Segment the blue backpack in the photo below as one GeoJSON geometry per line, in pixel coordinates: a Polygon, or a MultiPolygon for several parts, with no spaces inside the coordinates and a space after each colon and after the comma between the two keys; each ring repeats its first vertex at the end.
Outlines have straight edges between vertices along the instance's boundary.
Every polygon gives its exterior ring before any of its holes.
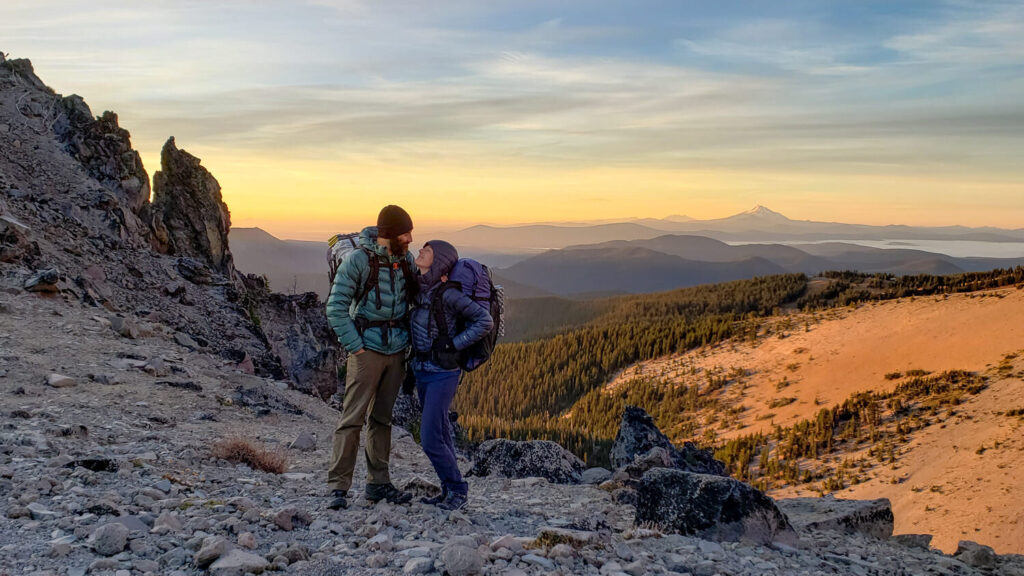
{"type": "MultiPolygon", "coordinates": [[[[489,312],[493,320],[493,327],[483,338],[459,353],[458,358],[459,367],[468,372],[474,370],[484,364],[491,356],[499,338],[504,335],[504,290],[502,285],[494,285],[489,268],[473,259],[464,258],[457,261],[453,268],[443,289],[437,291],[433,305],[436,314],[438,331],[441,336],[447,337],[447,319],[444,315],[444,308],[441,304],[441,298],[444,292],[450,289],[458,289],[489,312]]],[[[464,329],[457,319],[456,327],[459,332],[464,329]]]]}

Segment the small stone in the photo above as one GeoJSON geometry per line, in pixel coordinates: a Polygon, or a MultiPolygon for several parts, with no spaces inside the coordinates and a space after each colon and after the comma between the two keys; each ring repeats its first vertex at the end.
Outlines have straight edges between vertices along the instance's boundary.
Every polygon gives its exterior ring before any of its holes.
{"type": "Polygon", "coordinates": [[[310,451],[316,449],[316,438],[308,432],[303,432],[288,446],[290,448],[302,451],[310,451]]]}
{"type": "Polygon", "coordinates": [[[496,551],[501,548],[506,548],[511,550],[514,552],[519,552],[523,550],[523,546],[521,542],[513,536],[508,534],[492,542],[490,545],[491,550],[496,551]]]}
{"type": "Polygon", "coordinates": [[[565,543],[561,543],[556,545],[550,550],[549,557],[554,558],[571,558],[574,553],[573,547],[565,543]]]}
{"type": "Polygon", "coordinates": [[[257,548],[257,542],[255,536],[250,532],[244,532],[239,535],[237,541],[239,546],[246,548],[251,550],[257,548]]]}
{"type": "Polygon", "coordinates": [[[483,559],[475,548],[459,544],[455,544],[444,547],[441,552],[440,557],[445,566],[445,571],[453,576],[465,576],[479,573],[483,565],[483,559]]]}
{"type": "Polygon", "coordinates": [[[144,574],[147,573],[157,573],[160,568],[159,563],[155,561],[146,559],[135,559],[133,562],[133,568],[144,574]]]}
{"type": "Polygon", "coordinates": [[[584,470],[581,476],[581,484],[598,485],[612,478],[612,472],[604,468],[597,467],[595,468],[591,468],[584,470]]]}
{"type": "Polygon", "coordinates": [[[180,518],[175,514],[164,512],[154,523],[154,527],[149,531],[154,534],[164,534],[178,532],[183,529],[183,524],[180,518]]]}
{"type": "Polygon", "coordinates": [[[217,559],[209,568],[209,573],[213,576],[242,576],[247,573],[259,574],[268,568],[270,564],[267,560],[262,557],[255,554],[237,549],[229,550],[224,556],[217,559]]]}
{"type": "Polygon", "coordinates": [[[403,568],[403,574],[424,574],[433,570],[434,564],[432,559],[424,557],[415,557],[417,558],[412,558],[406,562],[403,568]]]}
{"type": "Polygon", "coordinates": [[[129,534],[129,529],[122,524],[116,523],[112,523],[98,527],[90,537],[92,549],[98,553],[106,556],[110,556],[122,552],[126,547],[129,534]]]}
{"type": "Polygon", "coordinates": [[[548,559],[531,553],[523,556],[522,561],[542,568],[549,571],[555,569],[555,564],[548,559]]]}
{"type": "Polygon", "coordinates": [[[372,554],[367,560],[367,567],[378,569],[383,568],[388,566],[389,562],[388,556],[383,554],[372,554]]]}
{"type": "Polygon", "coordinates": [[[159,561],[161,565],[173,568],[183,566],[188,561],[189,555],[188,551],[184,548],[174,548],[160,556],[159,561]]]}
{"type": "Polygon", "coordinates": [[[174,336],[175,342],[182,346],[190,349],[191,350],[195,350],[199,348],[198,343],[190,336],[182,332],[176,332],[174,336]]]}
{"type": "Polygon", "coordinates": [[[90,564],[88,572],[91,573],[116,570],[120,567],[120,563],[117,559],[111,558],[102,558],[94,561],[90,564]]]}
{"type": "Polygon", "coordinates": [[[23,285],[24,289],[30,292],[55,293],[59,291],[58,282],[60,282],[60,273],[55,269],[48,269],[40,272],[27,279],[23,285]]]}
{"type": "Polygon", "coordinates": [[[625,561],[632,561],[634,558],[634,554],[632,550],[629,546],[622,542],[614,543],[613,549],[617,557],[625,561]]]}
{"type": "Polygon", "coordinates": [[[689,564],[684,556],[673,553],[669,553],[663,558],[666,568],[672,572],[685,573],[691,572],[689,564]]]}
{"type": "Polygon", "coordinates": [[[372,551],[391,552],[394,548],[391,536],[387,534],[378,534],[366,542],[365,546],[372,551]]]}
{"type": "Polygon", "coordinates": [[[624,571],[632,576],[642,576],[646,573],[646,569],[642,561],[635,561],[630,563],[623,567],[624,571]]]}
{"type": "Polygon", "coordinates": [[[52,557],[63,557],[69,555],[72,549],[72,543],[77,539],[73,534],[55,539],[49,542],[49,555],[52,557]]]}
{"type": "Polygon", "coordinates": [[[32,512],[27,507],[15,505],[8,508],[6,513],[7,517],[11,519],[24,518],[31,518],[32,512]]]}
{"type": "Polygon", "coordinates": [[[156,357],[149,360],[142,366],[142,370],[153,376],[159,377],[163,377],[168,375],[171,372],[161,357],[156,357]]]}
{"type": "Polygon", "coordinates": [[[36,502],[33,502],[27,505],[27,508],[30,512],[33,519],[43,521],[55,519],[59,517],[59,514],[48,509],[42,505],[36,502]]]}
{"type": "Polygon", "coordinates": [[[137,339],[140,335],[139,329],[133,318],[115,315],[108,318],[114,332],[126,338],[133,339],[137,339]]]}
{"type": "Polygon", "coordinates": [[[308,511],[292,508],[286,508],[272,514],[272,519],[273,523],[283,530],[289,531],[293,530],[296,525],[307,526],[312,522],[312,517],[308,511]]]}
{"type": "Polygon", "coordinates": [[[56,388],[60,388],[74,386],[75,382],[74,378],[65,375],[54,373],[52,373],[47,376],[46,383],[50,386],[56,388]]]}
{"type": "Polygon", "coordinates": [[[172,486],[171,482],[166,479],[162,479],[155,484],[155,488],[162,491],[166,494],[171,492],[172,486]]]}
{"type": "Polygon", "coordinates": [[[218,536],[208,536],[203,541],[200,550],[194,555],[193,560],[197,567],[204,568],[210,565],[227,552],[230,548],[230,544],[225,538],[218,536]]]}

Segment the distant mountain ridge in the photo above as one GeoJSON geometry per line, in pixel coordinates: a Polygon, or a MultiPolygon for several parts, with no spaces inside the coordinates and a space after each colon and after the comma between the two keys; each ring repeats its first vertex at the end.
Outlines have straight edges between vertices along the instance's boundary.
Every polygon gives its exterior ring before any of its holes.
{"type": "Polygon", "coordinates": [[[650,239],[626,241],[621,240],[589,245],[576,245],[535,256],[500,271],[507,278],[564,296],[576,296],[593,291],[599,286],[606,290],[618,290],[635,294],[775,274],[797,272],[812,275],[828,270],[855,270],[868,273],[919,274],[950,274],[981,271],[1024,265],[1024,258],[958,258],[919,250],[874,248],[844,243],[809,244],[798,247],[776,244],[758,244],[732,245],[707,237],[682,235],[665,235],[650,239]]]}
{"type": "Polygon", "coordinates": [[[475,226],[452,233],[450,240],[457,245],[500,250],[525,249],[557,249],[576,244],[590,244],[615,240],[649,239],[666,234],[690,234],[734,242],[858,240],[946,240],[1000,242],[1024,242],[1024,229],[1003,229],[992,227],[971,228],[963,226],[919,227],[900,225],[883,226],[792,220],[780,213],[759,205],[750,210],[724,218],[704,220],[667,218],[609,222],[593,225],[563,224],[559,225],[475,226]]]}
{"type": "MultiPolygon", "coordinates": [[[[659,234],[656,230],[634,223],[621,223],[574,229],[541,224],[507,232],[509,241],[518,241],[516,235],[524,229],[555,244],[567,243],[563,248],[544,251],[535,248],[518,255],[474,250],[472,237],[451,238],[463,255],[477,258],[490,266],[511,299],[559,295],[579,298],[622,293],[641,293],[790,272],[816,274],[826,270],[854,270],[870,273],[917,274],[950,274],[1024,265],[1024,258],[955,257],[922,250],[903,248],[876,248],[841,242],[790,245],[771,243],[733,245],[708,236],[684,234],[659,234]],[[568,243],[571,238],[602,238],[608,235],[627,237],[595,242],[568,243]]],[[[266,275],[274,289],[288,293],[313,291],[325,298],[331,286],[326,276],[325,243],[281,240],[258,228],[232,228],[231,243],[237,267],[242,271],[266,275]]],[[[734,223],[762,219],[775,222],[794,222],[779,214],[762,207],[731,217],[734,223]]],[[[504,229],[480,225],[461,232],[478,234],[476,240],[504,229]]]]}

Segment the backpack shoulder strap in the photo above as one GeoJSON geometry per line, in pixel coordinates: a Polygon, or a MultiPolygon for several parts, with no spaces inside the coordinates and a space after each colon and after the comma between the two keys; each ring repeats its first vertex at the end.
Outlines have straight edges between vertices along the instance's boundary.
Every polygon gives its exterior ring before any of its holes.
{"type": "Polygon", "coordinates": [[[444,303],[444,294],[453,289],[461,291],[461,284],[455,281],[448,281],[437,288],[431,299],[431,315],[437,327],[438,335],[443,338],[448,338],[449,334],[447,320],[447,315],[444,303]]]}
{"type": "Polygon", "coordinates": [[[368,274],[361,290],[357,287],[357,292],[353,301],[360,302],[368,300],[371,291],[376,291],[376,305],[378,309],[382,306],[381,302],[379,282],[380,256],[365,247],[359,247],[367,256],[368,260],[368,274]]]}

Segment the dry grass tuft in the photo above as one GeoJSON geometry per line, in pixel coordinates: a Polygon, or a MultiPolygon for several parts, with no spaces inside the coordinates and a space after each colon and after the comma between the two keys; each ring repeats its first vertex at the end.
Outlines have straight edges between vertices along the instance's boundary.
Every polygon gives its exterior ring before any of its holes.
{"type": "Polygon", "coordinates": [[[244,463],[252,468],[276,474],[282,474],[287,469],[287,457],[282,453],[269,450],[240,437],[235,437],[216,442],[210,451],[213,457],[236,463],[244,463]]]}

